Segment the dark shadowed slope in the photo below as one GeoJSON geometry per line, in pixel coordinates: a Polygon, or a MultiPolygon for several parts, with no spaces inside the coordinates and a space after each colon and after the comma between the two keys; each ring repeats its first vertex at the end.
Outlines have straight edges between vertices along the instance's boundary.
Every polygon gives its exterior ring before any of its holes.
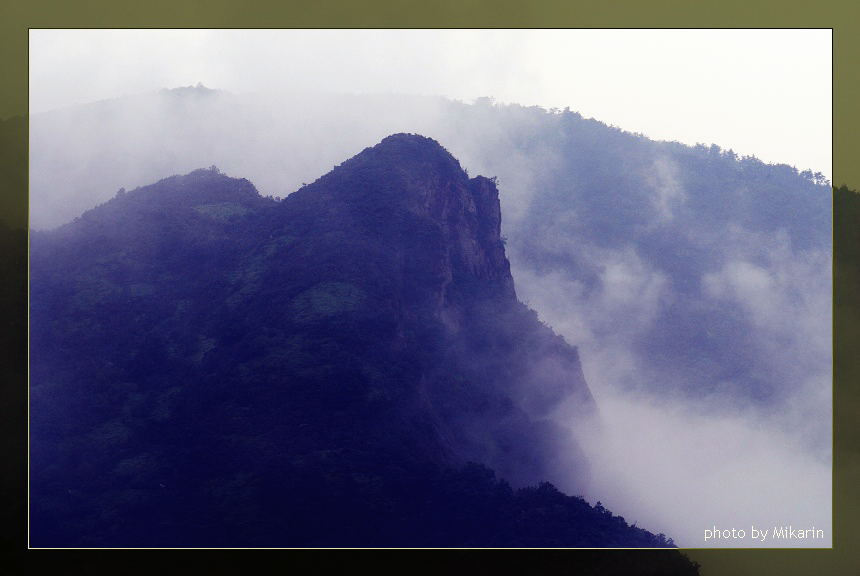
{"type": "Polygon", "coordinates": [[[575,440],[549,422],[550,412],[562,402],[578,408],[582,419],[596,411],[575,351],[517,301],[501,237],[499,199],[493,180],[467,177],[455,159],[433,140],[403,133],[387,138],[281,202],[260,197],[248,181],[228,178],[215,169],[201,170],[124,193],[57,231],[33,234],[31,257],[31,538],[34,545],[511,546],[661,546],[669,542],[539,481],[587,473],[575,440]],[[569,458],[556,457],[564,445],[569,458]]]}

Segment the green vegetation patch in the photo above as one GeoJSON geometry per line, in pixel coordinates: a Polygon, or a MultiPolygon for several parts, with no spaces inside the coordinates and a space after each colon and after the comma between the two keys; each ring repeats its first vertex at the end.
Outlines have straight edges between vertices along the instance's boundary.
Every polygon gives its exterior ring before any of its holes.
{"type": "Polygon", "coordinates": [[[225,203],[219,203],[195,206],[194,210],[204,216],[217,220],[227,220],[237,217],[244,216],[249,210],[244,206],[234,203],[227,202],[225,203]]]}
{"type": "Polygon", "coordinates": [[[262,249],[244,263],[244,267],[238,269],[230,275],[229,279],[236,288],[235,292],[226,300],[230,306],[235,306],[245,297],[258,291],[263,284],[263,277],[271,263],[271,259],[275,257],[277,253],[293,243],[295,239],[291,236],[277,236],[264,245],[262,249]]]}
{"type": "Polygon", "coordinates": [[[296,321],[301,322],[312,322],[356,310],[365,299],[365,292],[352,284],[337,282],[326,282],[318,284],[295,297],[290,306],[291,311],[296,321]]]}

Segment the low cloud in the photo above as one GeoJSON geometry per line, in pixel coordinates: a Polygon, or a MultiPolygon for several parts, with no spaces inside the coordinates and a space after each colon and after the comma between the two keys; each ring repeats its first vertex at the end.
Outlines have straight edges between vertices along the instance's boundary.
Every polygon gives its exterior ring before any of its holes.
{"type": "Polygon", "coordinates": [[[585,491],[585,497],[592,502],[599,500],[608,508],[624,515],[628,522],[636,522],[654,532],[665,532],[683,547],[732,546],[736,547],[809,545],[810,541],[703,540],[705,529],[745,529],[748,535],[751,526],[770,529],[774,526],[791,525],[796,528],[822,528],[826,538],[813,541],[816,546],[831,546],[831,464],[805,450],[795,434],[786,430],[782,421],[758,414],[754,411],[732,412],[719,408],[705,408],[681,399],[623,393],[610,389],[593,389],[601,412],[601,425],[576,430],[591,464],[591,483],[585,491]]]}
{"type": "Polygon", "coordinates": [[[743,310],[755,332],[756,353],[761,363],[761,370],[769,373],[771,379],[779,382],[784,392],[774,412],[783,414],[785,429],[803,428],[806,447],[829,455],[831,442],[832,362],[832,274],[831,253],[824,251],[793,252],[785,232],[772,237],[765,259],[757,263],[750,258],[729,259],[719,270],[704,275],[701,282],[704,295],[726,306],[736,306],[743,310]]]}
{"type": "Polygon", "coordinates": [[[542,318],[571,343],[579,347],[584,365],[593,367],[585,373],[590,385],[600,382],[640,386],[647,361],[639,356],[636,344],[653,329],[663,308],[671,301],[673,294],[669,278],[663,273],[649,266],[632,247],[615,250],[580,244],[576,249],[583,263],[595,272],[595,281],[588,283],[571,275],[568,271],[556,270],[540,273],[514,258],[512,263],[519,297],[538,311],[542,318]]]}
{"type": "Polygon", "coordinates": [[[664,223],[672,220],[678,207],[686,201],[686,194],[682,185],[677,165],[667,157],[659,157],[653,163],[650,170],[644,176],[644,181],[652,190],[651,202],[656,214],[658,223],[664,223]]]}
{"type": "MultiPolygon", "coordinates": [[[[580,349],[585,374],[599,407],[600,421],[574,429],[591,463],[589,486],[569,484],[566,489],[583,491],[591,503],[600,500],[606,507],[653,531],[666,533],[682,546],[829,546],[831,541],[831,280],[828,251],[793,251],[787,234],[759,235],[736,229],[725,237],[725,251],[718,254],[721,265],[700,277],[700,305],[742,314],[755,346],[756,368],[782,389],[767,403],[746,402],[718,392],[695,394],[678,392],[653,380],[661,376],[639,345],[662,328],[661,313],[677,298],[669,276],[638,255],[635,249],[608,250],[581,244],[574,249],[598,272],[592,285],[559,270],[540,273],[514,258],[518,292],[548,323],[580,349]],[[812,541],[721,539],[704,540],[704,529],[767,528],[791,524],[795,528],[824,528],[826,538],[812,541]]],[[[560,408],[556,418],[563,426],[578,421],[560,408]]]]}

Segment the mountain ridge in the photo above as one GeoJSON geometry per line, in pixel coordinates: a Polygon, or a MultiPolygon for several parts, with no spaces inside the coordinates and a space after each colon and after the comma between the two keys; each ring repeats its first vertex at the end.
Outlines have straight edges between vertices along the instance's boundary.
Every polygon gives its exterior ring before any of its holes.
{"type": "Polygon", "coordinates": [[[396,135],[280,202],[260,197],[249,182],[203,169],[122,194],[56,231],[33,234],[31,290],[32,536],[34,545],[159,546],[163,545],[386,546],[599,546],[622,545],[671,546],[671,540],[628,526],[623,519],[540,482],[556,477],[573,487],[588,468],[574,437],[551,421],[553,409],[564,400],[580,406],[582,419],[595,410],[576,352],[517,300],[501,237],[498,193],[491,178],[469,178],[437,142],[414,135],[396,135]],[[409,163],[431,168],[390,175],[409,163]],[[555,509],[552,530],[541,507],[555,509]]]}

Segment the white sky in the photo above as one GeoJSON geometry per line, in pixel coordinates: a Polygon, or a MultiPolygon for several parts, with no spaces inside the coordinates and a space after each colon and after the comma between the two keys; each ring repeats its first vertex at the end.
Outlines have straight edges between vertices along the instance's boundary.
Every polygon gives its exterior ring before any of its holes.
{"type": "Polygon", "coordinates": [[[196,83],[233,92],[308,91],[442,95],[466,101],[485,95],[500,101],[569,109],[630,131],[643,133],[652,138],[718,145],[771,162],[781,162],[831,175],[831,30],[31,30],[30,35],[30,113],[81,103],[196,83]]]}

